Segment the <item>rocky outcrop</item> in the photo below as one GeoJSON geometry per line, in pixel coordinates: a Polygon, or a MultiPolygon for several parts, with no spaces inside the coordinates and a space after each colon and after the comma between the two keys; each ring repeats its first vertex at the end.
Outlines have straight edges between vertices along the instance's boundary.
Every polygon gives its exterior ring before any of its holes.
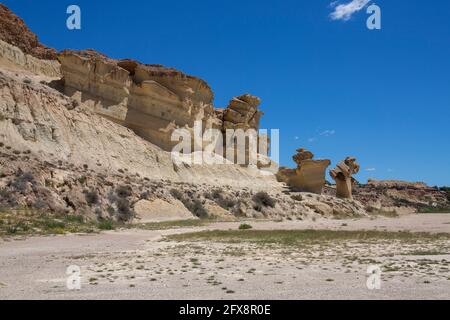
{"type": "Polygon", "coordinates": [[[142,137],[169,152],[177,142],[171,142],[172,132],[178,128],[193,128],[195,120],[201,121],[205,128],[212,127],[214,120],[214,111],[212,106],[213,94],[209,86],[202,80],[185,74],[179,71],[158,65],[146,65],[130,60],[114,60],[92,50],[84,51],[63,51],[58,55],[63,76],[65,94],[72,96],[90,107],[97,113],[105,117],[131,129],[142,137]]]}
{"type": "Polygon", "coordinates": [[[176,165],[172,160],[171,155],[138,136],[131,130],[94,113],[91,108],[62,94],[40,82],[40,78],[0,70],[0,143],[21,153],[29,151],[38,158],[50,162],[66,161],[78,166],[86,165],[93,170],[112,174],[124,171],[153,179],[167,179],[195,183],[210,183],[214,185],[230,184],[241,187],[273,188],[276,182],[273,176],[261,176],[259,172],[243,167],[228,164],[220,165],[192,165],[186,164],[176,165]]]}
{"type": "Polygon", "coordinates": [[[65,50],[58,55],[63,76],[64,93],[91,107],[95,112],[105,117],[131,129],[145,139],[167,151],[171,151],[178,142],[171,139],[174,130],[182,128],[192,132],[196,121],[201,123],[202,133],[208,129],[213,128],[225,133],[226,129],[259,129],[259,120],[262,114],[258,109],[260,98],[247,94],[234,98],[226,109],[218,110],[213,109],[213,93],[206,82],[198,78],[187,75],[177,70],[159,65],[147,65],[131,60],[114,60],[92,50],[78,51],[71,51],[65,50]]]}
{"type": "Polygon", "coordinates": [[[169,202],[164,200],[159,199],[155,199],[151,201],[144,199],[140,199],[142,200],[137,201],[133,208],[136,215],[136,222],[142,223],[157,222],[166,221],[187,220],[197,218],[178,200],[174,199],[169,202]]]}
{"type": "Polygon", "coordinates": [[[261,102],[261,100],[257,97],[249,94],[245,94],[232,99],[227,107],[223,112],[223,130],[232,129],[241,129],[245,130],[252,129],[258,130],[259,124],[260,119],[263,114],[258,108],[261,102]]]}
{"type": "Polygon", "coordinates": [[[353,194],[355,199],[365,203],[369,211],[376,212],[393,212],[397,213],[406,212],[450,212],[450,193],[445,188],[441,189],[436,187],[431,187],[421,182],[410,182],[394,180],[376,180],[370,179],[367,184],[359,184],[354,187],[353,194]]]}
{"type": "Polygon", "coordinates": [[[325,170],[331,164],[330,160],[313,160],[314,155],[310,152],[304,149],[298,149],[297,154],[293,156],[293,160],[297,163],[297,168],[293,169],[281,168],[277,175],[278,180],[286,183],[291,187],[299,191],[321,194],[325,183],[325,170]]]}
{"type": "Polygon", "coordinates": [[[13,70],[26,71],[36,75],[40,75],[53,78],[60,78],[60,63],[56,60],[45,60],[39,59],[31,55],[23,53],[19,48],[0,40],[0,66],[6,69],[13,70]]]}
{"type": "Polygon", "coordinates": [[[347,157],[346,159],[338,163],[335,169],[330,170],[330,175],[336,183],[336,196],[340,198],[348,199],[352,199],[352,187],[358,182],[351,176],[358,173],[360,168],[359,164],[356,163],[356,159],[352,157],[347,157]]]}
{"type": "Polygon", "coordinates": [[[0,3],[0,39],[20,49],[25,54],[27,54],[39,59],[52,60],[56,60],[56,51],[39,43],[38,38],[26,25],[23,20],[16,15],[4,5],[0,3]]]}

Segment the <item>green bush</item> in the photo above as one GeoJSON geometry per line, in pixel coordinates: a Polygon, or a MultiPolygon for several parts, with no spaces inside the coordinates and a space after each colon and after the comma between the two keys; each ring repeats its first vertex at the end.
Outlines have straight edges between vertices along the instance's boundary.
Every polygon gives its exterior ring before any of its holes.
{"type": "Polygon", "coordinates": [[[113,221],[108,219],[109,220],[104,220],[99,222],[97,225],[98,229],[103,230],[114,230],[115,228],[114,223],[113,221]]]}
{"type": "Polygon", "coordinates": [[[87,202],[89,206],[91,206],[98,203],[99,201],[99,197],[97,191],[93,190],[95,191],[89,191],[85,193],[85,197],[86,201],[87,202]]]}
{"type": "Polygon", "coordinates": [[[246,223],[242,224],[241,224],[238,229],[241,230],[245,230],[252,229],[252,226],[248,224],[244,224],[246,223]]]}
{"type": "Polygon", "coordinates": [[[206,197],[208,198],[215,201],[219,206],[227,210],[234,207],[237,203],[236,199],[232,199],[223,196],[223,190],[221,189],[216,189],[206,197]]]}
{"type": "Polygon", "coordinates": [[[113,216],[115,214],[115,210],[114,207],[110,206],[108,206],[106,210],[110,216],[113,216]]]}
{"type": "Polygon", "coordinates": [[[255,210],[256,208],[259,212],[262,208],[263,207],[275,207],[276,201],[276,200],[271,197],[267,192],[259,192],[255,194],[252,199],[254,201],[255,205],[255,210]]]}
{"type": "Polygon", "coordinates": [[[34,184],[36,182],[32,173],[27,172],[25,173],[20,173],[12,184],[11,184],[15,190],[22,192],[26,190],[26,187],[28,183],[34,184]]]}
{"type": "Polygon", "coordinates": [[[175,189],[171,189],[170,192],[172,196],[176,199],[181,201],[183,199],[183,195],[179,190],[175,189]]]}
{"type": "Polygon", "coordinates": [[[117,204],[118,216],[118,220],[123,222],[131,220],[134,215],[134,213],[131,208],[130,206],[130,202],[126,199],[120,198],[122,199],[118,199],[117,204]]]}
{"type": "Polygon", "coordinates": [[[182,201],[185,207],[196,216],[200,218],[205,218],[209,215],[207,211],[204,207],[201,201],[197,199],[191,200],[183,198],[182,201]]]}
{"type": "Polygon", "coordinates": [[[127,198],[131,196],[132,194],[132,190],[130,186],[123,185],[118,187],[117,187],[116,191],[116,195],[120,198],[127,198]]]}
{"type": "Polygon", "coordinates": [[[77,179],[80,184],[85,184],[87,178],[85,177],[87,176],[82,176],[77,179]]]}

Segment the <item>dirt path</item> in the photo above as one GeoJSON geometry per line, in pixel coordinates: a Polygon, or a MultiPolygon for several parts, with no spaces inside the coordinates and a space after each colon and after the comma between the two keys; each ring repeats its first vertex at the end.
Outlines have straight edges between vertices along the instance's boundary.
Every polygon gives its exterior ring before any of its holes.
{"type": "MultiPolygon", "coordinates": [[[[239,223],[221,223],[197,228],[157,231],[139,230],[121,230],[92,235],[74,235],[47,237],[34,237],[23,240],[0,241],[0,299],[241,299],[393,299],[450,299],[450,241],[421,242],[406,244],[393,241],[321,243],[311,246],[288,248],[274,246],[267,247],[246,243],[229,244],[225,243],[160,241],[164,235],[211,229],[236,229],[239,223]],[[368,290],[366,284],[368,265],[379,265],[383,269],[381,290],[368,290]],[[81,290],[68,290],[66,286],[66,270],[71,264],[81,267],[81,290]]],[[[250,222],[255,229],[306,229],[383,230],[394,231],[401,230],[450,233],[450,214],[434,214],[430,215],[412,215],[394,219],[388,218],[349,220],[333,220],[269,222],[250,222]]]]}

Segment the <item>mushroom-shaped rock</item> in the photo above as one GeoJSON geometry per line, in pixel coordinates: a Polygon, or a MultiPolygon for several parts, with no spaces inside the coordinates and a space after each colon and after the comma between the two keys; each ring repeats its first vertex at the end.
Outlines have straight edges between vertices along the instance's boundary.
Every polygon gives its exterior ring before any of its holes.
{"type": "Polygon", "coordinates": [[[347,157],[346,159],[338,163],[335,169],[330,170],[330,176],[335,180],[336,184],[336,196],[340,198],[349,199],[353,199],[352,194],[352,187],[357,181],[351,176],[359,172],[360,167],[355,158],[351,157],[347,157]]]}
{"type": "Polygon", "coordinates": [[[325,183],[325,174],[326,168],[331,164],[330,160],[313,160],[314,154],[304,149],[298,149],[297,154],[293,156],[293,160],[297,163],[297,169],[289,169],[283,168],[278,172],[277,177],[279,181],[285,182],[292,188],[299,191],[321,194],[325,183]]]}

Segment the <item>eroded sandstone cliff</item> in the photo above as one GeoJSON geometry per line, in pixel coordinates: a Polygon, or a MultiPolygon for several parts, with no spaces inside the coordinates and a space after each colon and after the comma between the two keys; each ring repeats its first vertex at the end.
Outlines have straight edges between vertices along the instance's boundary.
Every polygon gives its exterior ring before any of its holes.
{"type": "Polygon", "coordinates": [[[228,129],[258,129],[262,113],[258,108],[261,99],[248,94],[233,98],[227,108],[223,110],[215,110],[213,106],[213,92],[207,83],[200,79],[183,73],[177,70],[159,65],[147,65],[129,59],[121,60],[111,59],[102,54],[91,50],[79,51],[71,51],[67,50],[58,54],[58,58],[61,63],[64,93],[91,107],[96,113],[131,129],[145,139],[167,151],[171,151],[178,142],[171,139],[174,130],[184,128],[193,131],[195,121],[201,122],[202,131],[213,128],[224,132],[228,129]]]}
{"type": "Polygon", "coordinates": [[[4,5],[0,3],[0,39],[10,44],[19,48],[24,54],[28,54],[39,59],[50,60],[56,60],[56,51],[39,43],[38,38],[27,26],[21,18],[16,15],[8,8],[4,5]]]}

